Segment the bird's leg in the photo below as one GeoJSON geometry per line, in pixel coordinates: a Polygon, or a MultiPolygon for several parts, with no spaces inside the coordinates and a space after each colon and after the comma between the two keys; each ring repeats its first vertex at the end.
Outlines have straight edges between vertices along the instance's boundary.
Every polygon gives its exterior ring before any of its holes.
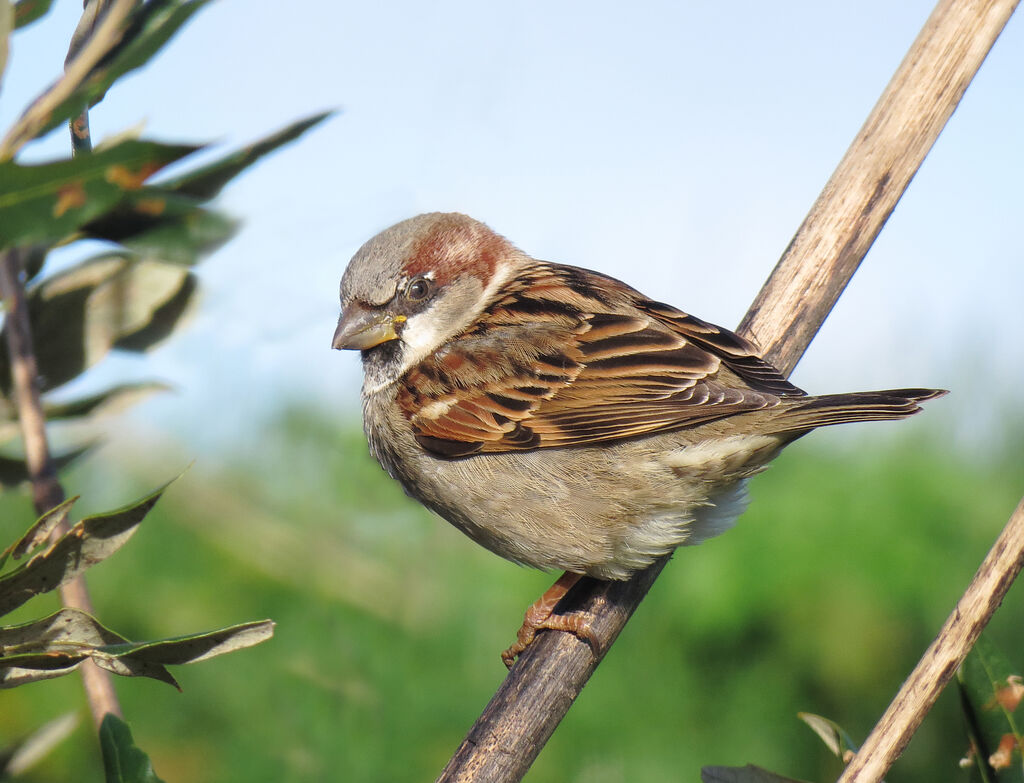
{"type": "Polygon", "coordinates": [[[533,641],[537,631],[544,629],[556,630],[571,633],[593,646],[596,642],[590,624],[590,616],[585,613],[575,613],[567,615],[554,615],[553,612],[558,603],[581,578],[581,574],[566,572],[525,612],[523,624],[517,633],[517,641],[501,654],[502,660],[509,669],[517,656],[523,652],[533,641]]]}

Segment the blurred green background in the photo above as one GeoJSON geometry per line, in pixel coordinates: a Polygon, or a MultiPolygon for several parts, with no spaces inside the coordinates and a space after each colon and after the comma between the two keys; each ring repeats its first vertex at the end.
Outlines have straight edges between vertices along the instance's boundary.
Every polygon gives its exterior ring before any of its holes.
{"type": "MultiPolygon", "coordinates": [[[[497,655],[511,640],[526,606],[546,588],[552,577],[505,563],[409,501],[369,457],[357,423],[297,404],[235,451],[203,458],[174,485],[124,550],[88,573],[99,615],[110,627],[132,638],[157,638],[267,617],[278,621],[276,637],[262,646],[175,671],[185,693],[153,681],[118,680],[118,690],[137,741],[167,781],[421,781],[434,779],[506,672],[497,655]]],[[[1024,439],[986,458],[952,449],[950,438],[915,424],[864,427],[844,440],[821,432],[794,445],[751,487],[754,501],[736,529],[699,547],[680,550],[529,773],[530,782],[577,781],[698,780],[702,765],[754,763],[805,780],[833,780],[839,768],[795,713],[809,710],[837,720],[860,742],[935,633],[1020,497],[1024,439]]],[[[83,712],[83,724],[26,779],[30,781],[100,781],[101,766],[76,676],[4,692],[0,735],[6,741],[72,708],[83,712]]],[[[180,470],[191,457],[147,442],[127,464],[113,467],[96,458],[71,471],[68,490],[85,493],[78,512],[97,510],[141,494],[180,470]]],[[[966,746],[955,692],[946,692],[889,780],[954,780],[966,746]]],[[[1023,661],[1022,590],[1015,586],[990,629],[1013,659],[1023,661]]],[[[25,496],[10,492],[0,496],[3,537],[16,537],[33,517],[25,496]]],[[[38,601],[21,610],[25,618],[43,613],[38,601]]]]}

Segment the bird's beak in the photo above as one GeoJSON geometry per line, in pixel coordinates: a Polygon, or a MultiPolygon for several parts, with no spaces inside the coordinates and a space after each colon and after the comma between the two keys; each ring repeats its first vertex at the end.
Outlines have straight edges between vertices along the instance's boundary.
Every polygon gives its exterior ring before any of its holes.
{"type": "Polygon", "coordinates": [[[379,310],[369,310],[355,303],[351,303],[342,312],[332,342],[332,347],[339,350],[343,349],[366,350],[382,343],[399,338],[394,327],[405,320],[405,316],[395,316],[379,310]]]}

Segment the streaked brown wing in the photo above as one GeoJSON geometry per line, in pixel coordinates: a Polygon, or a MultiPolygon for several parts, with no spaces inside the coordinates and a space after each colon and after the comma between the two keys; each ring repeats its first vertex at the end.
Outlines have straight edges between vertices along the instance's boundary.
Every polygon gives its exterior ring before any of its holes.
{"type": "Polygon", "coordinates": [[[397,398],[423,448],[443,456],[592,444],[672,430],[777,404],[779,395],[803,394],[757,357],[753,346],[735,335],[663,305],[649,301],[608,278],[571,267],[538,264],[511,290],[489,305],[485,318],[406,375],[397,398]],[[729,379],[718,376],[723,364],[736,374],[729,379]]]}

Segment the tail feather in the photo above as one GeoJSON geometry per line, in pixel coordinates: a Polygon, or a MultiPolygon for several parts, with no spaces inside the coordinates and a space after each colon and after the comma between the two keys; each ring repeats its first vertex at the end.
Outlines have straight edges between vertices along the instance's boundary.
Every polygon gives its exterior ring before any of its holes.
{"type": "Polygon", "coordinates": [[[891,390],[835,394],[794,400],[795,404],[780,410],[777,420],[779,427],[778,432],[809,430],[817,427],[852,422],[902,419],[915,414],[921,410],[920,403],[948,394],[946,390],[912,388],[891,390]]]}

